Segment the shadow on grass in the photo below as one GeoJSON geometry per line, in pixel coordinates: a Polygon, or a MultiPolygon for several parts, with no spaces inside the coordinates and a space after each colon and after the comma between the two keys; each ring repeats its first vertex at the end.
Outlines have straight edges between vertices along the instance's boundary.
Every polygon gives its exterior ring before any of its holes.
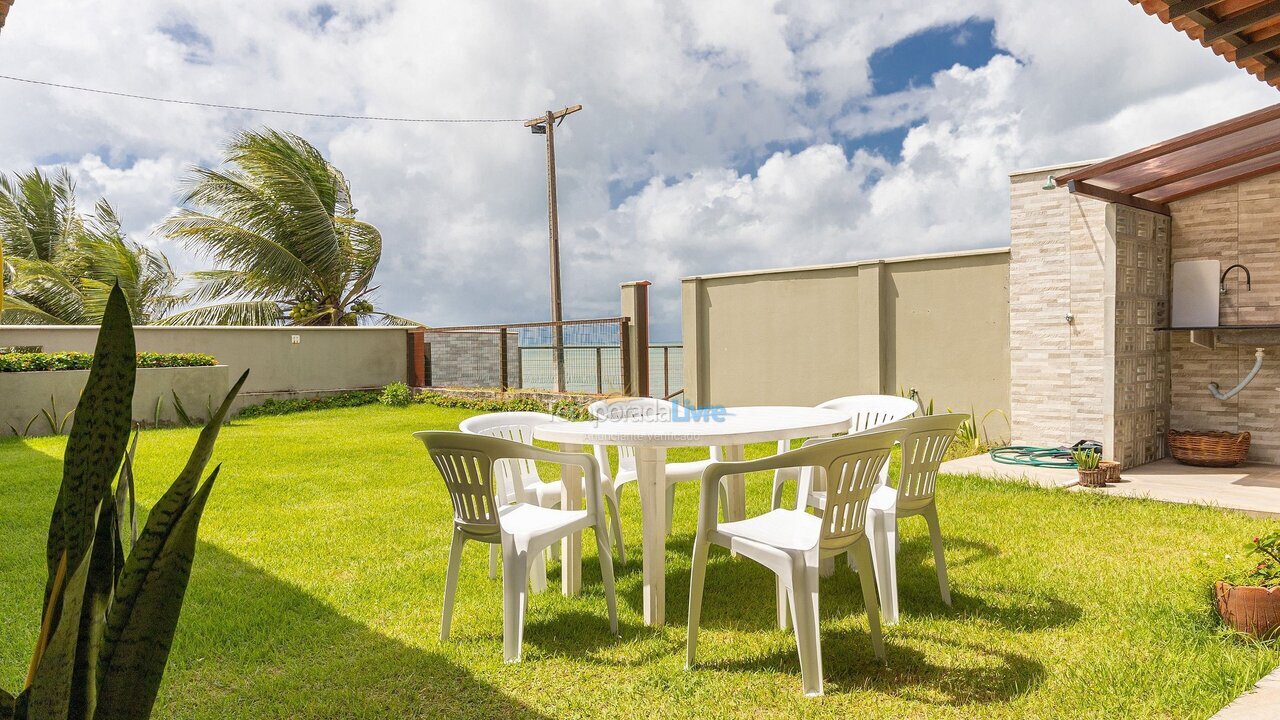
{"type": "Polygon", "coordinates": [[[539,718],[543,716],[441,655],[401,643],[349,619],[307,593],[207,543],[201,543],[156,717],[262,718],[475,717],[539,718]]]}

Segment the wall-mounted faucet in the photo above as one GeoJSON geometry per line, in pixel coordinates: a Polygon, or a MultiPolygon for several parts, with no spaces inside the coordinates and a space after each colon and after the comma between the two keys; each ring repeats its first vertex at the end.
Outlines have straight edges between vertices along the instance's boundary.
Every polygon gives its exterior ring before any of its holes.
{"type": "Polygon", "coordinates": [[[1245,272],[1246,278],[1246,290],[1251,291],[1251,274],[1248,268],[1241,264],[1237,263],[1226,268],[1222,273],[1220,280],[1220,293],[1224,295],[1227,291],[1225,284],[1226,277],[1233,269],[1240,268],[1245,272]]]}

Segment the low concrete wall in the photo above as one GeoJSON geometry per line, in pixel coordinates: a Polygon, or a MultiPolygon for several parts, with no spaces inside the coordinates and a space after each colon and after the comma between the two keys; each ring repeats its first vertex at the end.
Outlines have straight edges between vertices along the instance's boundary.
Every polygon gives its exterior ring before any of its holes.
{"type": "MultiPolygon", "coordinates": [[[[14,430],[34,436],[51,434],[53,430],[41,410],[48,411],[60,426],[69,412],[76,408],[89,375],[88,370],[0,373],[0,435],[12,435],[14,430]]],[[[184,409],[192,419],[207,419],[207,408],[221,402],[229,387],[229,375],[227,365],[207,367],[167,368],[143,368],[138,370],[132,409],[132,419],[136,422],[170,424],[178,421],[174,398],[175,392],[184,409]]],[[[73,414],[62,431],[67,433],[74,424],[73,414]]]]}
{"type": "MultiPolygon", "coordinates": [[[[1009,412],[1008,248],[988,250],[809,267],[753,271],[684,278],[682,289],[684,397],[696,404],[752,405],[775,404],[810,405],[835,397],[863,393],[896,394],[900,388],[915,387],[926,401],[933,398],[938,409],[1009,412]]],[[[1004,420],[991,419],[987,429],[994,435],[1008,435],[1004,420]]]]}
{"type": "MultiPolygon", "coordinates": [[[[282,398],[345,390],[376,388],[408,378],[408,333],[405,327],[181,327],[139,326],[134,329],[138,351],[206,353],[225,365],[233,381],[247,368],[252,372],[235,405],[236,409],[271,397],[282,398]]],[[[93,326],[10,326],[0,326],[0,346],[41,346],[45,352],[64,351],[93,352],[98,329],[93,326]]]]}

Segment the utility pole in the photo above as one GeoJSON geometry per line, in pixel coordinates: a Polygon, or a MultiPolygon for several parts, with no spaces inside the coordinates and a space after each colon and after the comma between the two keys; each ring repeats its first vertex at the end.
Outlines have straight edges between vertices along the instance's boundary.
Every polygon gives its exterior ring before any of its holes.
{"type": "Polygon", "coordinates": [[[562,301],[560,267],[556,178],[554,146],[554,127],[557,122],[562,122],[563,118],[582,109],[582,105],[578,104],[557,111],[547,110],[544,116],[527,120],[524,124],[534,134],[542,134],[546,137],[550,270],[551,311],[553,326],[553,364],[555,372],[555,390],[562,393],[565,389],[563,326],[559,324],[562,320],[562,301]]]}

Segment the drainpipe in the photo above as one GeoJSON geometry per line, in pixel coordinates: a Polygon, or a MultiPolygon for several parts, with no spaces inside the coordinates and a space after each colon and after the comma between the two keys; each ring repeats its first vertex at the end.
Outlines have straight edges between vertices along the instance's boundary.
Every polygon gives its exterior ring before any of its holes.
{"type": "Polygon", "coordinates": [[[1233,397],[1243,390],[1255,377],[1261,369],[1264,356],[1264,348],[1256,348],[1255,357],[1255,364],[1249,372],[1239,384],[1230,390],[1225,392],[1221,392],[1218,383],[1208,383],[1208,388],[1210,392],[1216,399],[1224,401],[1233,397]]]}

